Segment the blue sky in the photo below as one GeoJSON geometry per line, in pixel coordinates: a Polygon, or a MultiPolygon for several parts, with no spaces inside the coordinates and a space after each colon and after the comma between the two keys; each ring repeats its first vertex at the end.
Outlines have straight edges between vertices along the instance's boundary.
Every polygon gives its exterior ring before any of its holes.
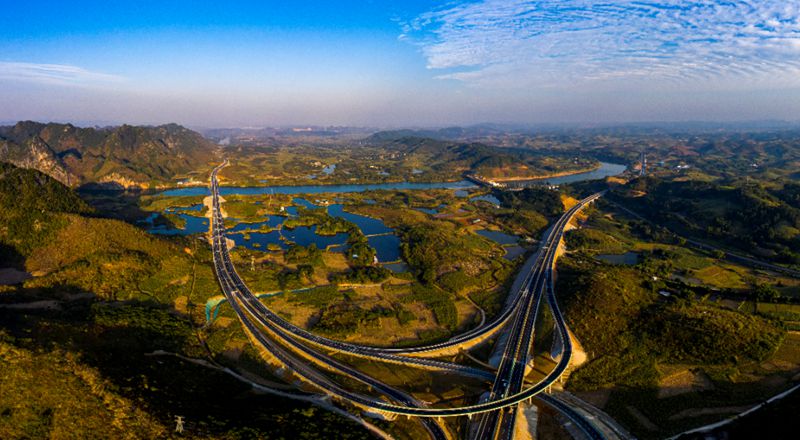
{"type": "Polygon", "coordinates": [[[193,126],[256,126],[306,124],[428,126],[485,122],[604,122],[674,120],[734,120],[777,119],[800,120],[800,3],[774,0],[683,0],[615,1],[569,0],[483,0],[479,1],[160,2],[138,1],[125,6],[104,2],[4,2],[0,16],[0,121],[27,119],[109,123],[160,123],[172,121],[193,126]]]}

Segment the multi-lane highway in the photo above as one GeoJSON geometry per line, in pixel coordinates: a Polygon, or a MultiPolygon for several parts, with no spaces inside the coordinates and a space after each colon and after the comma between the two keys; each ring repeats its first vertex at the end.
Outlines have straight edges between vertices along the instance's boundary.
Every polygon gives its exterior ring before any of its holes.
{"type": "MultiPolygon", "coordinates": [[[[504,430],[504,419],[497,410],[510,407],[512,414],[519,403],[530,399],[547,388],[566,370],[571,354],[571,346],[565,325],[555,302],[550,273],[556,257],[555,250],[560,242],[567,223],[582,208],[596,199],[600,194],[589,197],[566,212],[547,234],[543,247],[513,300],[497,318],[486,325],[444,343],[413,349],[400,350],[362,346],[319,337],[284,320],[261,303],[246,286],[232,264],[225,239],[225,229],[221,213],[217,172],[226,165],[227,161],[212,171],[211,179],[212,201],[211,238],[216,272],[225,295],[250,336],[256,344],[306,383],[342,402],[352,404],[376,413],[393,414],[431,418],[489,413],[488,422],[481,422],[495,431],[504,430]],[[488,379],[494,378],[490,398],[476,404],[453,408],[428,408],[408,394],[387,385],[311,347],[400,364],[488,379]],[[532,338],[533,326],[542,294],[545,289],[552,310],[556,316],[557,329],[564,342],[564,352],[556,368],[538,383],[523,389],[525,368],[532,338]],[[503,327],[512,317],[514,318],[503,359],[497,374],[457,364],[409,356],[471,342],[503,327]],[[307,362],[357,381],[386,397],[389,401],[347,390],[307,362]]],[[[434,438],[443,438],[446,432],[437,420],[425,419],[424,424],[434,438]]],[[[513,432],[513,421],[509,426],[513,432]]],[[[550,404],[558,410],[557,404],[550,404]]]]}
{"type": "MultiPolygon", "coordinates": [[[[350,403],[360,403],[369,409],[375,399],[350,392],[328,378],[299,358],[292,355],[282,346],[287,346],[308,359],[325,368],[353,379],[382,394],[398,404],[410,407],[423,405],[410,395],[387,385],[353,368],[300,344],[271,322],[260,318],[253,306],[253,299],[256,303],[261,304],[249,290],[237,273],[231,261],[224,233],[224,225],[219,203],[217,172],[226,165],[227,161],[212,171],[212,207],[211,236],[215,269],[223,292],[251,338],[274,358],[287,367],[295,374],[304,378],[306,382],[332,395],[337,396],[350,403]],[[257,323],[262,325],[275,339],[268,338],[250,318],[254,318],[257,323]]],[[[443,440],[448,438],[446,429],[440,421],[428,418],[420,420],[433,439],[443,440]]]]}
{"type": "MultiPolygon", "coordinates": [[[[530,280],[521,300],[522,307],[515,317],[507,337],[505,347],[498,370],[489,395],[488,400],[520,393],[524,384],[525,373],[530,359],[530,350],[533,339],[533,332],[543,292],[548,291],[548,301],[552,307],[555,300],[552,290],[552,272],[558,249],[568,222],[585,206],[601,196],[600,192],[581,201],[563,214],[551,229],[546,239],[544,247],[534,267],[535,274],[530,280]]],[[[510,406],[505,410],[485,414],[480,418],[475,431],[475,438],[513,438],[517,406],[510,406]]],[[[565,350],[559,363],[565,369],[571,357],[571,346],[562,315],[553,309],[560,336],[565,343],[565,350]]]]}

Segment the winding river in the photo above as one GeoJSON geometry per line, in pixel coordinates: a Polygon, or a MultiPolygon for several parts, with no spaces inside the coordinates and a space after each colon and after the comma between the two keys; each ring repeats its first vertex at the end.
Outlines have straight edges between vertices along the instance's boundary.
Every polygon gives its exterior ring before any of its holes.
{"type": "MultiPolygon", "coordinates": [[[[471,182],[463,180],[452,182],[433,182],[429,183],[415,182],[403,182],[372,184],[320,185],[280,186],[220,187],[220,195],[232,195],[295,194],[349,193],[377,190],[411,190],[444,189],[465,190],[478,187],[471,182]]],[[[556,185],[603,178],[620,174],[627,169],[627,165],[600,162],[600,167],[592,171],[557,177],[536,179],[514,182],[518,185],[549,184],[556,185]]],[[[204,186],[198,186],[165,190],[155,195],[168,196],[189,196],[210,195],[210,189],[204,186]]]]}

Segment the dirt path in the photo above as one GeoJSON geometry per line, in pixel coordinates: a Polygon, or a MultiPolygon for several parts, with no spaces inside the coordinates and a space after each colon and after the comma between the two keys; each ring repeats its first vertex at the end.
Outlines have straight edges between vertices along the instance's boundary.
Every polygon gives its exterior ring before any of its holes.
{"type": "Polygon", "coordinates": [[[571,361],[571,368],[577,367],[588,361],[588,357],[581,344],[572,331],[568,331],[572,342],[573,348],[573,355],[571,361]]]}

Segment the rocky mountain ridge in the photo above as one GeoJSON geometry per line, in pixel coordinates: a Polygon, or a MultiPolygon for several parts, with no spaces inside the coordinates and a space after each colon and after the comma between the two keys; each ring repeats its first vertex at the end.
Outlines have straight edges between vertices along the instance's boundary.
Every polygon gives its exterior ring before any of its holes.
{"type": "Polygon", "coordinates": [[[134,126],[126,125],[104,128],[83,128],[65,124],[24,121],[11,126],[0,127],[0,161],[10,162],[20,167],[39,170],[67,185],[75,187],[89,184],[115,188],[146,188],[172,185],[177,178],[188,177],[197,172],[205,172],[215,160],[217,147],[198,133],[176,124],[156,126],[134,126]]]}

